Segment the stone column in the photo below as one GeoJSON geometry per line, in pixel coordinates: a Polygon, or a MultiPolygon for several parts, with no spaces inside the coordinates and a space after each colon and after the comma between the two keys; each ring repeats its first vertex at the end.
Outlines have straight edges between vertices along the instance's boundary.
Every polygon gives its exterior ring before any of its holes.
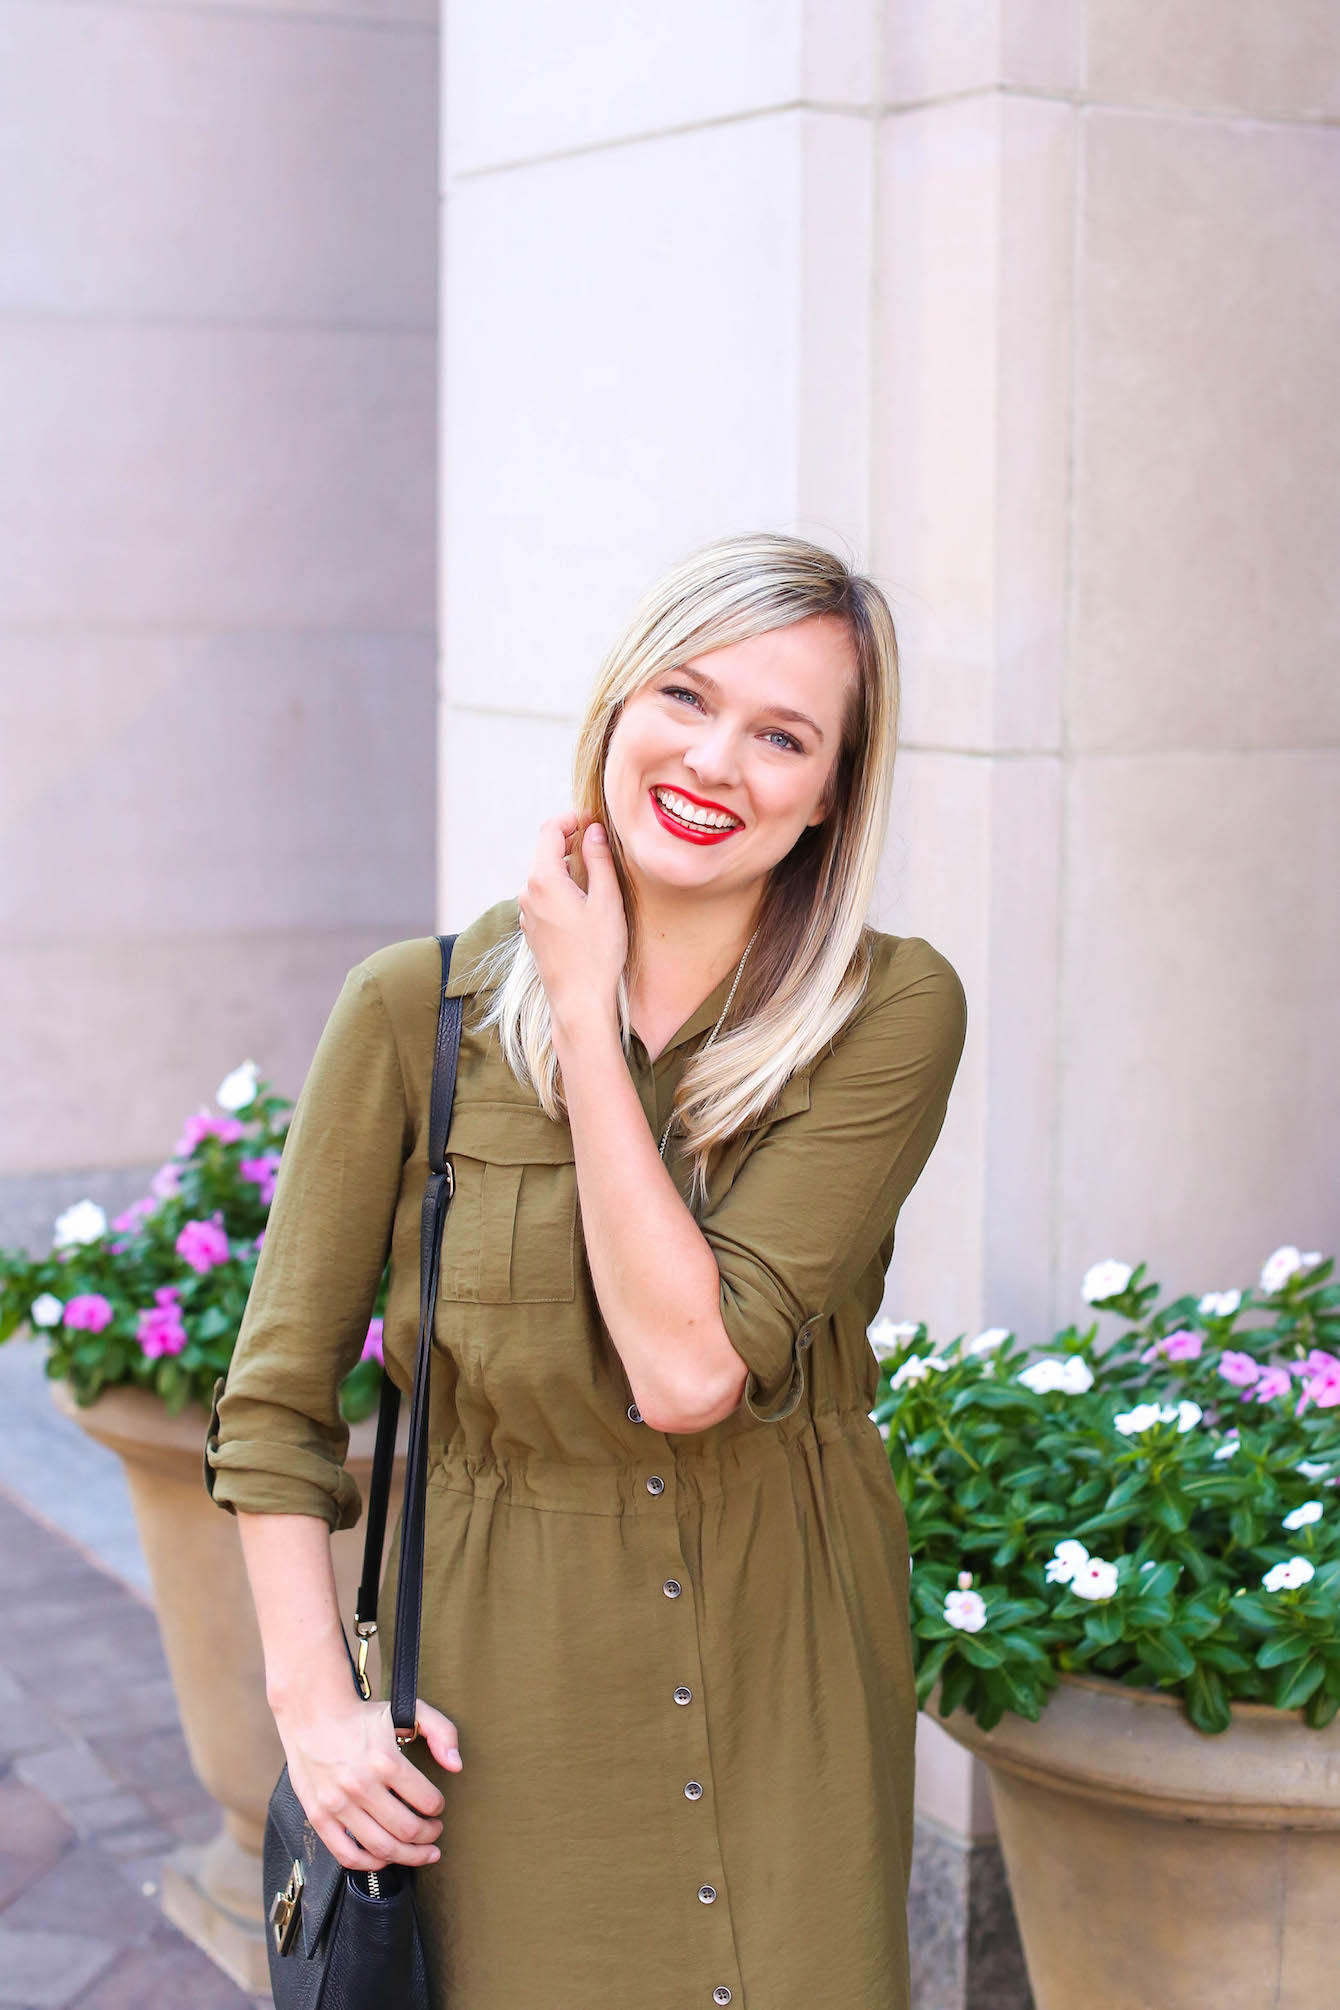
{"type": "MultiPolygon", "coordinates": [[[[908,0],[889,8],[877,213],[873,554],[897,591],[907,671],[901,810],[889,864],[887,927],[938,931],[969,991],[971,1029],[949,1130],[912,1205],[889,1297],[894,1316],[935,1316],[937,1332],[1005,1323],[1041,1341],[1084,1310],[1078,1280],[1098,1257],[1145,1258],[1171,1291],[1248,1283],[1276,1244],[1335,1247],[1336,1095],[1327,1028],[1340,961],[1335,909],[1318,862],[1337,857],[1336,678],[1330,673],[1340,595],[1322,554],[1336,534],[1333,360],[1337,345],[1337,28],[1324,7],[1087,4],[932,7],[908,0]]],[[[1012,2010],[1026,2000],[978,1767],[922,1718],[916,1882],[920,2010],[1012,2010]]]]}
{"type": "MultiPolygon", "coordinates": [[[[1334,1244],[1336,1092],[1323,1041],[1340,962],[1324,867],[1336,854],[1335,680],[1326,676],[1338,602],[1322,553],[1335,516],[1325,432],[1335,286],[1335,31],[1329,9],[1180,0],[1144,9],[1105,0],[826,1],[693,0],[676,10],[448,1],[444,170],[442,913],[454,927],[517,886],[541,817],[565,805],[574,723],[602,651],[640,589],[673,557],[724,531],[785,527],[835,542],[891,590],[904,647],[905,701],[892,834],[876,922],[933,939],[959,967],[969,996],[969,1040],[941,1144],[904,1213],[885,1309],[944,1335],[1007,1323],[1040,1342],[1082,1310],[1078,1279],[1099,1256],[1144,1257],[1173,1290],[1243,1283],[1280,1240],[1334,1244]]],[[[1028,1998],[983,1776],[923,1718],[912,1915],[918,2010],[1023,2010],[1028,1998]]]]}
{"type": "Polygon", "coordinates": [[[189,1111],[248,1053],[286,1090],[296,1087],[347,968],[379,943],[431,928],[434,887],[434,769],[437,37],[434,0],[230,0],[56,5],[2,0],[0,26],[0,784],[6,857],[0,899],[0,1044],[6,1063],[0,1138],[0,1239],[44,1238],[59,1207],[87,1192],[119,1205],[132,1169],[160,1162],[189,1111]]]}

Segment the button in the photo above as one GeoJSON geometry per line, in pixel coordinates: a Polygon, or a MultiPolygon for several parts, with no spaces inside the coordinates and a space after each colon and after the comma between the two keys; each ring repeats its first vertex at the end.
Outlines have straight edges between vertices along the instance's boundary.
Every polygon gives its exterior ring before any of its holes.
{"type": "Polygon", "coordinates": [[[664,1491],[665,1481],[660,1475],[652,1475],[646,1481],[647,1491],[653,1495],[659,1495],[664,1491]]]}
{"type": "Polygon", "coordinates": [[[687,1798],[694,1801],[701,1798],[704,1790],[701,1784],[695,1780],[691,1780],[685,1784],[684,1792],[687,1798]]]}
{"type": "Polygon", "coordinates": [[[688,1687],[680,1686],[673,1693],[673,1700],[680,1705],[685,1705],[692,1700],[692,1691],[688,1687]]]}
{"type": "Polygon", "coordinates": [[[635,1402],[628,1405],[627,1414],[631,1421],[635,1423],[640,1423],[643,1421],[641,1412],[635,1402]]]}
{"type": "Polygon", "coordinates": [[[705,1884],[699,1887],[698,1896],[701,1902],[708,1905],[715,1900],[717,1895],[716,1889],[709,1884],[705,1884]]]}
{"type": "Polygon", "coordinates": [[[663,1585],[663,1591],[667,1597],[675,1598],[681,1595],[682,1587],[679,1582],[672,1578],[666,1580],[663,1585]]]}
{"type": "Polygon", "coordinates": [[[732,1999],[732,1993],[729,1987],[722,1985],[713,1990],[713,2002],[718,2005],[728,2005],[732,1999]]]}

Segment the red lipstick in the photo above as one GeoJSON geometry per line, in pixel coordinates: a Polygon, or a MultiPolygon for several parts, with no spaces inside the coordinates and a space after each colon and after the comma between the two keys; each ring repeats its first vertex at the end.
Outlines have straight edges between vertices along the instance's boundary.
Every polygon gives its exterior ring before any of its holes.
{"type": "MultiPolygon", "coordinates": [[[[734,834],[744,826],[738,822],[727,828],[705,829],[687,824],[662,806],[653,790],[648,791],[651,806],[659,821],[667,831],[692,843],[703,844],[715,844],[734,834]]],[[[676,788],[675,793],[704,808],[726,815],[735,815],[722,805],[699,798],[687,790],[676,788]]]]}

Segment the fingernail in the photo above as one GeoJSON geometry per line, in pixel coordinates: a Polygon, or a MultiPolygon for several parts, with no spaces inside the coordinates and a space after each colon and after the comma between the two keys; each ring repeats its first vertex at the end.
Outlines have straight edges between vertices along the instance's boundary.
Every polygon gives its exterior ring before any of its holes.
{"type": "Polygon", "coordinates": [[[440,1850],[436,1848],[432,1848],[429,1854],[429,1861],[436,1861],[440,1860],[440,1850]]]}
{"type": "Polygon", "coordinates": [[[606,842],[606,834],[602,826],[598,823],[594,823],[589,827],[595,842],[600,843],[606,842]]]}
{"type": "Polygon", "coordinates": [[[453,1747],[449,1749],[447,1757],[449,1763],[452,1762],[460,1763],[460,1753],[458,1749],[453,1747]]]}

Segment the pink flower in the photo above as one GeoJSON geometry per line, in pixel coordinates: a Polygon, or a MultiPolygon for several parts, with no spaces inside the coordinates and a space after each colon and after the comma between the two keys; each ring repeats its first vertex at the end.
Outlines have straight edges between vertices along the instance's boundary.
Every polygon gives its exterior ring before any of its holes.
{"type": "Polygon", "coordinates": [[[1228,1350],[1221,1356],[1218,1373],[1234,1387],[1246,1388],[1256,1381],[1260,1372],[1259,1366],[1252,1356],[1240,1351],[1228,1350]]]}
{"type": "Polygon", "coordinates": [[[202,1274],[228,1260],[230,1253],[228,1238],[222,1224],[222,1212],[216,1212],[210,1220],[194,1220],[186,1222],[176,1239],[174,1246],[177,1252],[193,1269],[202,1274]]]}
{"type": "Polygon", "coordinates": [[[1291,1378],[1284,1368],[1276,1366],[1267,1366],[1261,1370],[1259,1378],[1249,1391],[1244,1393],[1243,1400],[1265,1402],[1289,1393],[1292,1387],[1291,1378]]]}
{"type": "Polygon", "coordinates": [[[174,1150],[177,1158],[189,1157],[203,1140],[212,1134],[225,1143],[238,1142],[245,1134],[245,1127],[235,1116],[214,1116],[203,1108],[188,1118],[174,1150]]]}
{"type": "Polygon", "coordinates": [[[1171,1361],[1188,1361],[1197,1359],[1202,1352],[1203,1340],[1199,1333],[1191,1329],[1179,1329],[1174,1332],[1157,1340],[1142,1352],[1140,1359],[1145,1362],[1161,1354],[1171,1361]]]}
{"type": "Polygon", "coordinates": [[[68,1300],[64,1308],[63,1323],[66,1327],[100,1333],[111,1324],[115,1315],[112,1305],[105,1296],[97,1293],[89,1293],[75,1296],[68,1300]]]}
{"type": "Polygon", "coordinates": [[[1312,1349],[1306,1359],[1303,1371],[1302,1394],[1295,1408],[1295,1415],[1301,1415],[1310,1402],[1315,1402],[1319,1408],[1340,1407],[1340,1358],[1321,1349],[1312,1349]]]}
{"type": "Polygon", "coordinates": [[[379,1363],[383,1362],[383,1319],[375,1316],[370,1322],[361,1355],[362,1360],[372,1359],[379,1363]]]}
{"type": "Polygon", "coordinates": [[[159,1202],[155,1196],[147,1195],[132,1202],[124,1211],[113,1218],[112,1226],[118,1230],[132,1234],[137,1231],[142,1221],[156,1212],[159,1202]]]}
{"type": "Polygon", "coordinates": [[[266,1230],[262,1229],[256,1236],[253,1241],[253,1248],[259,1251],[265,1242],[266,1230]]]}
{"type": "Polygon", "coordinates": [[[180,1189],[180,1167],[172,1159],[163,1164],[150,1180],[150,1192],[160,1200],[165,1200],[176,1195],[180,1189]]]}
{"type": "Polygon", "coordinates": [[[158,1358],[165,1354],[179,1354],[185,1346],[188,1337],[182,1319],[178,1301],[180,1293],[177,1286],[164,1286],[155,1291],[155,1308],[142,1310],[138,1316],[137,1339],[146,1358],[158,1358]]]}
{"type": "Polygon", "coordinates": [[[275,1152],[268,1152],[260,1156],[239,1161],[239,1171],[242,1178],[259,1185],[261,1189],[260,1199],[267,1207],[273,1198],[280,1155],[275,1152]]]}

